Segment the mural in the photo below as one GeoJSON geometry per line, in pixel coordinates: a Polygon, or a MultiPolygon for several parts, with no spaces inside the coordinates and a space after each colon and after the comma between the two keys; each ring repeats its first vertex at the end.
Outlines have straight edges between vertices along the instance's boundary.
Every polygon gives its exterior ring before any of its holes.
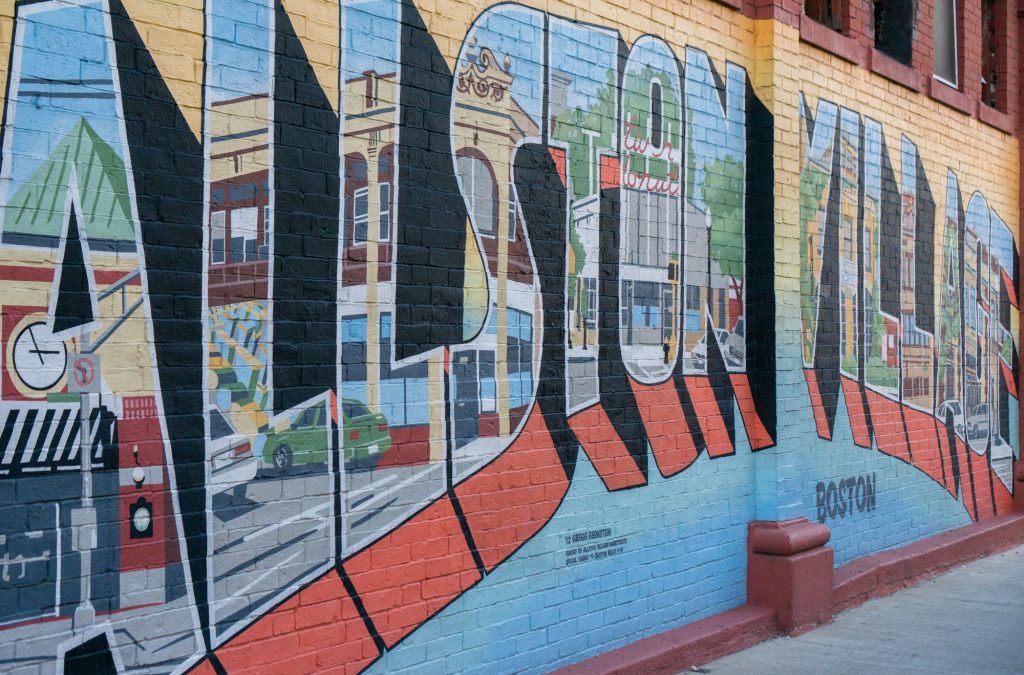
{"type": "Polygon", "coordinates": [[[216,643],[246,624],[255,609],[273,602],[282,593],[294,592],[304,579],[327,567],[334,553],[333,442],[331,415],[337,416],[328,392],[276,415],[273,370],[275,272],[270,263],[274,256],[275,223],[291,224],[284,204],[276,198],[279,174],[275,169],[276,145],[280,132],[274,114],[283,104],[271,97],[276,80],[287,81],[288,75],[275,57],[275,7],[267,1],[221,0],[208,3],[206,110],[204,136],[207,191],[204,238],[206,310],[203,329],[207,339],[205,408],[208,479],[207,530],[210,626],[216,643]]]}
{"type": "Polygon", "coordinates": [[[1012,464],[1017,443],[1018,301],[1018,248],[1012,232],[979,191],[972,194],[965,208],[956,172],[947,172],[944,213],[939,209],[916,145],[905,134],[893,150],[880,123],[821,98],[814,109],[801,97],[800,272],[803,365],[819,437],[831,440],[840,397],[848,414],[855,444],[891,455],[923,471],[961,501],[974,520],[1012,508],[1012,464]]]}
{"type": "MultiPolygon", "coordinates": [[[[33,0],[16,3],[0,162],[0,511],[0,666],[62,672],[241,672],[286,659],[295,670],[363,670],[402,656],[401,643],[461,599],[493,590],[545,527],[573,547],[529,558],[566,577],[611,556],[632,560],[629,526],[565,516],[594,493],[638,508],[636,520],[687,539],[697,566],[673,570],[697,600],[665,600],[675,623],[742,603],[743,532],[756,513],[755,465],[779,440],[776,354],[799,349],[818,436],[831,441],[840,409],[847,412],[855,444],[914,466],[978,519],[1008,508],[1017,446],[1018,252],[1013,230],[977,191],[964,204],[957,175],[950,169],[940,209],[916,145],[867,117],[825,100],[800,102],[799,345],[777,345],[774,120],[745,67],[712,52],[645,34],[628,43],[618,30],[511,3],[493,4],[440,41],[412,0],[330,0],[317,21],[282,0],[206,0],[194,117],[122,0],[33,0]],[[327,55],[312,52],[309,33],[327,24],[335,42],[327,55]],[[720,586],[688,576],[723,557],[720,586]]],[[[817,512],[834,520],[886,511],[885,473],[872,466],[817,483],[817,512]]],[[[583,649],[509,670],[538,669],[573,658],[583,649]]]]}
{"type": "Polygon", "coordinates": [[[145,254],[142,247],[108,6],[102,1],[36,3],[19,7],[3,138],[0,313],[5,354],[0,382],[0,468],[0,492],[6,515],[0,537],[3,550],[0,660],[9,668],[41,663],[85,663],[129,669],[167,669],[203,650],[185,554],[153,337],[145,254]]]}

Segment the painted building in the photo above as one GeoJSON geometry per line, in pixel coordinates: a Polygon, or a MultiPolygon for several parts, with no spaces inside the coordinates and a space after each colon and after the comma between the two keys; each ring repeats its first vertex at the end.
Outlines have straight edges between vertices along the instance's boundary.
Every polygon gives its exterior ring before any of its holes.
{"type": "Polygon", "coordinates": [[[877,2],[862,13],[845,0],[830,4],[697,0],[683,8],[601,1],[437,4],[408,0],[45,0],[19,0],[0,7],[0,76],[5,82],[0,149],[0,670],[43,672],[550,672],[630,642],[763,600],[757,528],[795,528],[831,538],[805,552],[817,567],[800,580],[827,583],[843,565],[1024,508],[1020,438],[1021,75],[1018,0],[986,3],[985,19],[936,0],[877,2]],[[906,10],[913,26],[884,14],[906,10]]]}

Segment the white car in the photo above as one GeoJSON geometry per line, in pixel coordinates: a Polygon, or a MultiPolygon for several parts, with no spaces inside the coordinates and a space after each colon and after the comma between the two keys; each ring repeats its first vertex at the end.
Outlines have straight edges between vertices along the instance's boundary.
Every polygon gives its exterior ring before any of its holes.
{"type": "Polygon", "coordinates": [[[235,433],[227,420],[217,408],[212,407],[208,409],[210,423],[210,431],[211,443],[208,449],[208,454],[210,465],[210,485],[217,494],[231,489],[236,496],[243,496],[246,484],[256,476],[258,467],[258,459],[253,456],[251,444],[246,436],[235,433]]]}
{"type": "Polygon", "coordinates": [[[936,416],[939,422],[945,424],[948,416],[951,417],[954,430],[958,435],[963,436],[965,432],[964,417],[960,402],[956,399],[943,401],[939,407],[936,416]]]}
{"type": "Polygon", "coordinates": [[[732,332],[727,334],[723,344],[723,351],[725,352],[726,360],[732,365],[738,366],[742,365],[745,355],[746,348],[745,339],[745,320],[741,318],[737,320],[732,332]]]}

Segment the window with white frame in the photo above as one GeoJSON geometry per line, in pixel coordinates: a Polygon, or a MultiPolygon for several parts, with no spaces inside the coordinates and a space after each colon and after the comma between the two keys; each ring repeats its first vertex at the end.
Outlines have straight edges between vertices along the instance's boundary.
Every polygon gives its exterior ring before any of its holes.
{"type": "Polygon", "coordinates": [[[368,237],[368,188],[364,188],[356,189],[353,195],[353,244],[366,244],[368,237]]]}
{"type": "Polygon", "coordinates": [[[508,237],[509,241],[514,241],[516,237],[517,202],[516,190],[514,184],[510,183],[509,185],[508,216],[508,237]]]}
{"type": "Polygon", "coordinates": [[[462,186],[467,198],[473,222],[478,232],[484,235],[494,236],[496,229],[496,187],[491,173],[483,160],[477,157],[464,155],[458,158],[458,168],[462,181],[462,186]]]}
{"type": "Polygon", "coordinates": [[[936,78],[955,88],[959,88],[958,69],[958,56],[956,14],[956,0],[936,0],[934,7],[934,74],[936,78]]]}
{"type": "Polygon", "coordinates": [[[379,241],[388,241],[390,237],[391,213],[391,183],[381,183],[379,186],[379,197],[380,201],[379,208],[380,219],[379,230],[379,241]]]}

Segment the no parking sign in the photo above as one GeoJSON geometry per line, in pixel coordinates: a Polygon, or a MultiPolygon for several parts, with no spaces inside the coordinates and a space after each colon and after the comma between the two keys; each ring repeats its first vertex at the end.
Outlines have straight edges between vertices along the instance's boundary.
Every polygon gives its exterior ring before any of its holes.
{"type": "Polygon", "coordinates": [[[73,357],[68,379],[68,392],[73,393],[100,393],[100,360],[98,355],[92,354],[80,354],[73,357]]]}

